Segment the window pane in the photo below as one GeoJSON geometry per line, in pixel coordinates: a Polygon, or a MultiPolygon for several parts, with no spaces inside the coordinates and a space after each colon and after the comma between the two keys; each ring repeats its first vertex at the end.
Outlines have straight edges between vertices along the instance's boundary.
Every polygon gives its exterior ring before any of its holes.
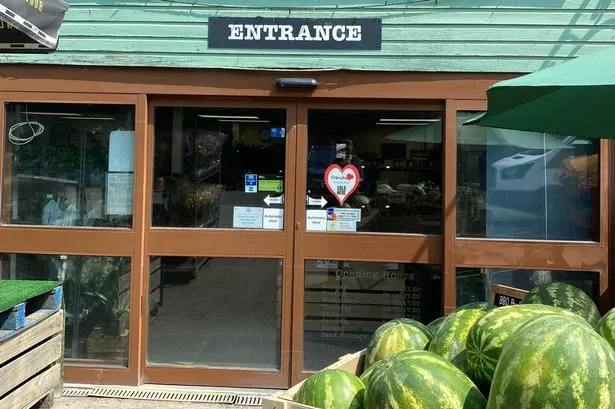
{"type": "Polygon", "coordinates": [[[304,325],[304,355],[303,364],[304,370],[320,370],[346,353],[355,352],[366,347],[373,332],[379,325],[391,319],[403,317],[413,318],[426,324],[442,314],[441,267],[432,265],[346,261],[306,260],[305,266],[304,325]]]}
{"type": "Polygon", "coordinates": [[[306,221],[306,230],[311,231],[416,233],[441,234],[442,136],[441,112],[342,110],[310,110],[309,114],[307,187],[308,197],[306,221]]]}
{"type": "Polygon", "coordinates": [[[191,366],[239,367],[245,368],[279,369],[281,350],[282,261],[273,259],[171,257],[152,257],[150,263],[150,313],[148,339],[148,362],[156,364],[167,364],[191,366]]]}
{"type": "Polygon", "coordinates": [[[599,141],[592,141],[575,137],[507,130],[475,126],[461,126],[473,113],[458,113],[457,123],[458,153],[457,231],[459,236],[468,237],[559,240],[598,241],[599,227],[599,141]]]}
{"type": "Polygon", "coordinates": [[[32,103],[8,103],[6,107],[6,147],[8,164],[4,176],[4,203],[9,203],[4,215],[4,223],[35,225],[113,227],[131,227],[133,206],[134,140],[134,106],[120,105],[52,104],[32,103]]]}
{"type": "Polygon", "coordinates": [[[80,363],[91,362],[126,366],[128,361],[129,318],[130,306],[130,258],[126,257],[36,255],[32,254],[1,254],[0,259],[0,279],[37,280],[58,280],[63,282],[65,310],[65,346],[64,355],[68,362],[75,360],[80,363]]]}
{"type": "Polygon", "coordinates": [[[483,301],[489,301],[492,285],[499,284],[522,289],[529,290],[535,286],[555,281],[565,282],[584,290],[597,304],[599,295],[599,274],[595,272],[576,272],[549,270],[482,269],[478,268],[458,268],[456,281],[457,289],[457,305],[461,306],[470,302],[483,301]]]}
{"type": "Polygon", "coordinates": [[[280,109],[229,109],[195,108],[164,108],[155,109],[155,158],[154,165],[153,226],[169,227],[228,228],[241,228],[281,230],[283,226],[286,113],[280,109]]]}

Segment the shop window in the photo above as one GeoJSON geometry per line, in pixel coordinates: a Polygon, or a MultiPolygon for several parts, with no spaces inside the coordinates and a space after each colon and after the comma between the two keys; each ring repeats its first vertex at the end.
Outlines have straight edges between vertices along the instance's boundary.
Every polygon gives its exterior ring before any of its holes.
{"type": "Polygon", "coordinates": [[[150,257],[150,267],[148,351],[148,364],[167,365],[252,368],[261,369],[279,369],[281,356],[281,314],[283,261],[275,259],[189,257],[163,257],[150,257]]]}
{"type": "Polygon", "coordinates": [[[564,282],[575,286],[583,290],[597,303],[599,295],[599,272],[581,272],[550,270],[527,270],[505,269],[473,268],[458,268],[456,281],[457,291],[457,305],[463,305],[472,302],[482,302],[490,300],[492,285],[499,284],[520,289],[529,290],[537,285],[553,282],[564,282]]]}
{"type": "Polygon", "coordinates": [[[62,282],[64,294],[65,322],[65,346],[64,354],[66,362],[106,364],[128,366],[128,350],[130,303],[130,257],[124,257],[20,254],[2,254],[0,258],[0,279],[35,280],[57,280],[62,282]]]}
{"type": "Polygon", "coordinates": [[[597,241],[599,232],[599,141],[592,141],[576,137],[462,125],[473,113],[458,113],[457,124],[457,180],[457,233],[463,237],[591,241],[597,241]]]}
{"type": "Polygon", "coordinates": [[[132,227],[134,158],[134,106],[117,105],[19,103],[7,103],[6,107],[5,148],[4,197],[3,222],[12,224],[62,226],[115,227],[132,227]]]}
{"type": "Polygon", "coordinates": [[[222,228],[283,230],[285,180],[286,112],[281,109],[225,109],[203,108],[174,108],[160,107],[155,110],[155,146],[153,204],[153,227],[168,227],[222,228]]]}
{"type": "Polygon", "coordinates": [[[306,230],[326,232],[368,232],[441,234],[442,192],[442,116],[439,112],[346,110],[310,110],[308,128],[307,197],[306,230]]]}
{"type": "Polygon", "coordinates": [[[415,319],[426,324],[442,315],[442,279],[440,266],[430,265],[349,261],[307,260],[305,264],[303,367],[306,371],[320,370],[344,354],[355,352],[366,347],[375,329],[388,320],[404,317],[415,319]]]}

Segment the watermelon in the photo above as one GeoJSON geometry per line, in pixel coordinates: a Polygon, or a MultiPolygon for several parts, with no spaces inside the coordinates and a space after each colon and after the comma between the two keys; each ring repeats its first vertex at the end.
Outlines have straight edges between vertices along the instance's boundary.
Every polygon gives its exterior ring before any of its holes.
{"type": "Polygon", "coordinates": [[[527,408],[531,409],[546,408],[569,409],[609,409],[615,406],[615,352],[611,347],[591,326],[564,315],[551,315],[530,320],[511,335],[504,345],[492,382],[487,408],[494,409],[527,408]]]}
{"type": "Polygon", "coordinates": [[[391,320],[385,323],[376,329],[367,347],[366,351],[364,369],[368,368],[376,362],[383,359],[405,350],[420,349],[425,349],[429,344],[433,336],[430,330],[423,324],[415,320],[404,318],[391,320]]]}
{"type": "Polygon", "coordinates": [[[485,409],[487,401],[470,379],[460,370],[442,357],[428,351],[418,350],[402,352],[385,361],[369,378],[365,393],[365,409],[398,409],[402,408],[441,409],[485,409]]]}
{"type": "Polygon", "coordinates": [[[615,308],[609,311],[601,318],[596,326],[597,330],[608,343],[615,349],[615,308]]]}
{"type": "Polygon", "coordinates": [[[394,354],[392,357],[386,358],[383,359],[378,361],[363,371],[359,378],[363,383],[364,385],[368,385],[369,378],[373,372],[378,370],[384,366],[388,360],[395,356],[394,354]]]}
{"type": "Polygon", "coordinates": [[[454,312],[447,317],[441,325],[429,346],[429,351],[433,352],[452,362],[463,371],[467,371],[466,346],[466,340],[471,329],[478,320],[490,310],[484,305],[478,305],[473,308],[465,308],[454,312]]]}
{"type": "Polygon", "coordinates": [[[326,369],[312,375],[304,381],[294,398],[295,402],[311,406],[322,409],[363,409],[364,395],[365,387],[358,377],[345,370],[337,369],[326,369]]]}
{"type": "Polygon", "coordinates": [[[594,328],[600,319],[600,314],[598,308],[589,296],[583,291],[569,284],[561,282],[551,282],[553,283],[542,284],[531,289],[522,302],[522,304],[541,304],[550,305],[566,309],[575,313],[587,320],[594,328]]]}
{"type": "Polygon", "coordinates": [[[506,306],[492,309],[477,321],[470,331],[466,343],[467,368],[468,373],[475,383],[480,386],[490,384],[504,343],[513,332],[531,319],[544,315],[561,314],[566,315],[588,325],[584,320],[572,312],[552,306],[537,304],[506,306]]]}
{"type": "Polygon", "coordinates": [[[442,316],[434,320],[427,325],[427,326],[431,331],[434,336],[437,332],[442,323],[446,318],[446,316],[442,316]]]}
{"type": "Polygon", "coordinates": [[[457,309],[453,312],[455,312],[468,309],[484,309],[482,308],[489,309],[493,307],[488,304],[489,303],[483,302],[472,302],[457,307],[457,309]]]}

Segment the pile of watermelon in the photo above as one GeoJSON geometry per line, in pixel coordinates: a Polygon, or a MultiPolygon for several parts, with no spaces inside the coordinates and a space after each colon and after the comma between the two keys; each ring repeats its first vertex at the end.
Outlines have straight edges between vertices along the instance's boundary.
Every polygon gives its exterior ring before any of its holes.
{"type": "Polygon", "coordinates": [[[295,402],[322,409],[515,409],[606,409],[615,408],[615,308],[601,317],[595,303],[582,291],[566,283],[555,282],[538,286],[528,293],[521,304],[496,308],[483,303],[473,303],[462,306],[451,314],[426,325],[414,320],[402,318],[387,322],[375,331],[366,350],[362,373],[358,375],[339,369],[326,369],[313,375],[304,382],[294,398],[295,402]]]}

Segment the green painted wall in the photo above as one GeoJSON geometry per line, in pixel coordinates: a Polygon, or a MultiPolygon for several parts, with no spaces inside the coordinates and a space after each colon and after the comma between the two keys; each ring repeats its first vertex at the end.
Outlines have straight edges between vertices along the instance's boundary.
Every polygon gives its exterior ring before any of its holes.
{"type": "Polygon", "coordinates": [[[615,4],[609,0],[438,0],[406,2],[399,0],[387,1],[396,5],[380,6],[385,0],[215,0],[186,0],[180,3],[157,0],[124,1],[104,0],[69,0],[71,5],[62,28],[58,51],[50,55],[0,55],[0,63],[39,63],[48,64],[265,69],[340,69],[363,70],[476,72],[530,72],[555,62],[615,44],[615,4]],[[239,50],[208,50],[207,45],[207,21],[210,16],[327,17],[378,17],[383,19],[383,39],[382,50],[374,52],[239,50]]]}

